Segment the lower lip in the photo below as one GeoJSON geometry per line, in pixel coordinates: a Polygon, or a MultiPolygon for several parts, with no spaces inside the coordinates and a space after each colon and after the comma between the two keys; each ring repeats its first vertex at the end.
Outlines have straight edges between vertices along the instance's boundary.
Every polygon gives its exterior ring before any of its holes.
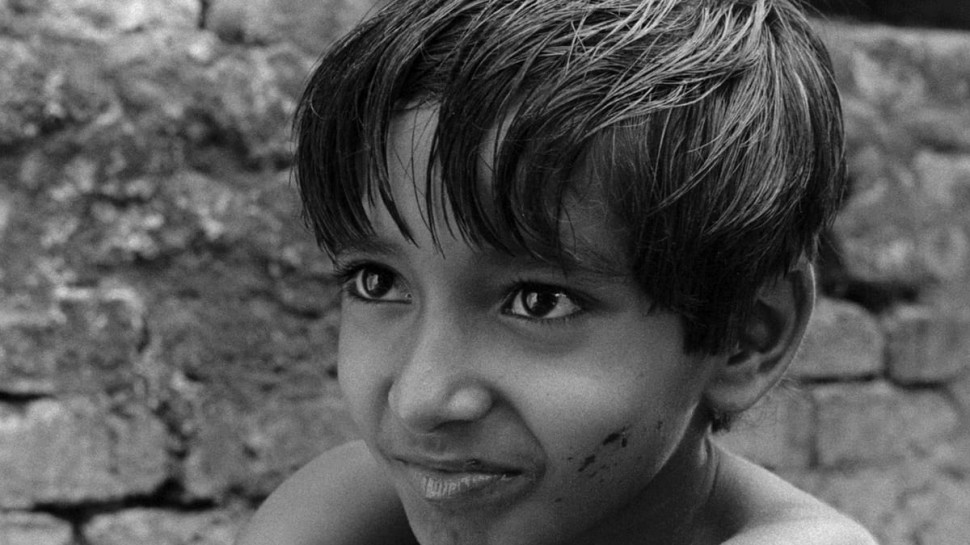
{"type": "Polygon", "coordinates": [[[414,491],[427,502],[445,506],[457,507],[465,505],[481,508],[489,504],[498,505],[506,505],[513,499],[526,493],[534,480],[522,474],[478,472],[447,472],[410,464],[402,463],[406,479],[414,491]]]}

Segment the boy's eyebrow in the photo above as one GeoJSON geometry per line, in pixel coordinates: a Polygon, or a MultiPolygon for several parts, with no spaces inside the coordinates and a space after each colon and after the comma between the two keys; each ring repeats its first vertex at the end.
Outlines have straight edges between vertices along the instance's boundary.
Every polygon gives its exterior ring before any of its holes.
{"type": "Polygon", "coordinates": [[[584,247],[560,248],[556,256],[547,258],[525,252],[512,254],[498,249],[487,247],[482,249],[480,253],[483,263],[483,268],[487,268],[489,263],[526,270],[532,269],[537,271],[554,269],[567,276],[582,276],[594,280],[614,280],[628,277],[630,273],[629,269],[624,266],[624,260],[616,256],[612,256],[591,247],[584,247]]]}
{"type": "MultiPolygon", "coordinates": [[[[524,253],[516,254],[485,246],[479,252],[483,269],[492,266],[507,266],[525,269],[556,269],[566,275],[580,275],[595,279],[612,280],[626,277],[630,272],[623,264],[623,260],[589,247],[564,249],[557,259],[545,259],[524,253]]],[[[343,256],[356,254],[380,256],[389,256],[401,254],[402,248],[398,243],[377,237],[360,237],[340,245],[334,252],[334,257],[339,258],[343,256]]]]}

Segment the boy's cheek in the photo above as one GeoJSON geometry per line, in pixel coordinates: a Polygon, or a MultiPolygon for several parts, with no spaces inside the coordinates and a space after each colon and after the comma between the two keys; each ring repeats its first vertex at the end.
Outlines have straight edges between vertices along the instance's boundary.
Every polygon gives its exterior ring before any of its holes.
{"type": "Polygon", "coordinates": [[[354,338],[355,334],[345,329],[338,344],[338,380],[341,391],[350,408],[353,419],[362,433],[368,435],[374,432],[374,416],[379,413],[377,392],[387,371],[381,363],[386,360],[381,357],[373,344],[363,343],[354,338]]]}

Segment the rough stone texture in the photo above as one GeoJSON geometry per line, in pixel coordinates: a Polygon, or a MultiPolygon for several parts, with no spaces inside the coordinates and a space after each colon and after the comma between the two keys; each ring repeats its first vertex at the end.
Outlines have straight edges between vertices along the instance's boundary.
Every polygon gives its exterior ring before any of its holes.
{"type": "Polygon", "coordinates": [[[0,241],[4,237],[9,221],[13,205],[10,198],[4,193],[0,191],[0,241]]]}
{"type": "Polygon", "coordinates": [[[190,454],[185,462],[184,488],[190,498],[224,499],[229,492],[244,493],[248,496],[259,497],[267,495],[284,479],[316,454],[356,435],[346,410],[340,402],[307,398],[302,400],[296,399],[276,399],[254,411],[245,411],[227,404],[210,407],[198,421],[198,431],[190,442],[190,454]]]}
{"type": "Polygon", "coordinates": [[[334,38],[343,34],[364,17],[377,2],[373,0],[356,1],[344,0],[211,0],[207,18],[207,26],[223,39],[229,42],[265,44],[286,40],[293,41],[312,54],[317,54],[330,44],[334,38]]]}
{"type": "Polygon", "coordinates": [[[192,0],[168,0],[161,2],[150,0],[6,0],[6,7],[23,23],[32,23],[31,19],[42,16],[46,25],[59,34],[88,39],[107,39],[118,33],[128,33],[140,31],[159,25],[192,27],[197,25],[199,14],[199,2],[192,0]]]}
{"type": "Polygon", "coordinates": [[[870,376],[882,373],[884,365],[884,336],[877,321],[861,307],[848,302],[822,297],[817,300],[816,307],[808,326],[804,340],[792,364],[792,374],[797,377],[810,379],[829,378],[846,378],[870,376]]]}
{"type": "Polygon", "coordinates": [[[38,99],[44,96],[43,76],[38,68],[38,59],[27,45],[4,37],[0,37],[0,47],[5,53],[0,59],[0,146],[7,146],[27,140],[37,135],[41,129],[38,122],[46,119],[48,113],[38,99]]]}
{"type": "MultiPolygon", "coordinates": [[[[39,512],[47,508],[72,520],[88,543],[229,543],[235,518],[225,506],[258,500],[309,457],[355,435],[335,384],[336,292],[325,261],[302,226],[288,172],[291,150],[288,122],[307,73],[321,49],[370,8],[369,0],[173,0],[0,0],[0,354],[0,506],[22,510],[12,516],[22,544],[70,539],[68,523],[39,512]]],[[[970,34],[825,24],[845,100],[852,193],[831,237],[841,256],[824,270],[827,287],[792,372],[792,383],[746,415],[722,441],[845,509],[879,533],[885,545],[953,545],[966,542],[970,461],[970,372],[960,370],[968,327],[961,314],[970,304],[970,72],[970,34]]]]}
{"type": "Polygon", "coordinates": [[[790,387],[783,387],[770,394],[741,417],[740,421],[734,424],[730,431],[717,437],[718,441],[731,451],[746,457],[766,467],[774,469],[808,468],[812,462],[814,443],[814,406],[810,395],[805,391],[790,387]]]}
{"type": "Polygon", "coordinates": [[[890,467],[862,467],[851,469],[816,471],[810,475],[792,476],[792,480],[811,492],[822,497],[872,530],[881,545],[914,545],[918,544],[953,545],[964,543],[970,529],[970,469],[965,451],[955,452],[944,447],[923,456],[910,457],[890,467]]]}
{"type": "Polygon", "coordinates": [[[14,512],[0,512],[0,545],[74,545],[72,526],[66,521],[49,515],[38,513],[14,512]]]}
{"type": "Polygon", "coordinates": [[[845,32],[835,27],[828,32],[844,97],[851,158],[852,195],[835,228],[848,274],[861,281],[908,286],[962,279],[967,271],[967,194],[961,170],[970,141],[970,114],[964,106],[970,97],[966,81],[970,72],[965,60],[970,52],[970,42],[960,33],[923,32],[874,28],[845,32]]]}
{"type": "Polygon", "coordinates": [[[88,545],[232,545],[240,522],[244,518],[242,513],[227,511],[216,511],[201,513],[180,513],[154,509],[132,509],[115,514],[96,516],[85,528],[83,534],[88,545]]]}
{"type": "MultiPolygon", "coordinates": [[[[963,429],[964,435],[970,437],[970,372],[966,372],[962,375],[948,384],[948,392],[956,404],[962,415],[963,429]]],[[[970,454],[967,458],[970,459],[970,454]]]]}
{"type": "Polygon", "coordinates": [[[818,412],[816,449],[819,464],[823,467],[835,467],[888,464],[903,458],[912,453],[933,448],[959,427],[959,414],[945,396],[935,391],[899,391],[883,381],[870,384],[826,386],[815,388],[813,394],[818,412]]]}
{"type": "Polygon", "coordinates": [[[57,294],[57,304],[49,313],[39,309],[0,309],[0,321],[4,326],[0,331],[0,392],[24,395],[35,394],[94,392],[119,388],[138,379],[132,366],[144,337],[143,312],[136,294],[129,290],[118,288],[101,292],[79,289],[65,290],[57,294]]]}
{"type": "Polygon", "coordinates": [[[158,420],[137,405],[130,404],[112,411],[85,398],[74,398],[63,401],[42,400],[31,403],[22,409],[5,404],[0,406],[0,480],[0,507],[28,507],[36,503],[66,505],[89,501],[107,501],[151,493],[168,478],[167,432],[158,420]]]}
{"type": "Polygon", "coordinates": [[[888,340],[887,358],[889,375],[895,382],[906,384],[921,383],[944,383],[953,379],[970,368],[970,308],[961,315],[945,314],[936,309],[923,306],[899,306],[885,321],[888,340]]]}
{"type": "Polygon", "coordinates": [[[3,482],[4,501],[15,504],[105,501],[153,494],[162,484],[171,485],[167,501],[261,496],[316,452],[354,435],[334,386],[334,286],[327,280],[322,258],[301,226],[285,166],[290,154],[288,119],[313,58],[285,40],[268,47],[235,47],[196,27],[201,3],[56,2],[48,1],[5,3],[0,35],[19,56],[4,56],[0,116],[7,116],[1,144],[18,152],[0,155],[0,179],[4,179],[0,290],[7,294],[0,309],[0,394],[55,398],[10,408],[8,432],[20,443],[39,446],[4,452],[0,472],[19,476],[3,482]],[[115,430],[94,416],[130,410],[150,424],[115,430]],[[81,444],[65,459],[31,456],[32,450],[81,444]],[[60,401],[74,395],[92,396],[95,408],[60,401]],[[108,449],[93,448],[118,434],[117,461],[108,449]],[[136,458],[150,467],[125,469],[136,458]],[[51,418],[43,420],[38,411],[46,407],[51,418]]]}

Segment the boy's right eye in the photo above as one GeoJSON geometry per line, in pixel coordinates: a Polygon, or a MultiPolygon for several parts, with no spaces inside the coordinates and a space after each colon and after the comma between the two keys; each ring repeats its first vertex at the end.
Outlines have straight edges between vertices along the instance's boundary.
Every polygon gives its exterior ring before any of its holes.
{"type": "Polygon", "coordinates": [[[411,301],[411,295],[402,284],[398,275],[392,270],[376,265],[361,265],[348,272],[345,276],[344,289],[347,294],[357,299],[369,302],[385,302],[406,303],[411,301]]]}

